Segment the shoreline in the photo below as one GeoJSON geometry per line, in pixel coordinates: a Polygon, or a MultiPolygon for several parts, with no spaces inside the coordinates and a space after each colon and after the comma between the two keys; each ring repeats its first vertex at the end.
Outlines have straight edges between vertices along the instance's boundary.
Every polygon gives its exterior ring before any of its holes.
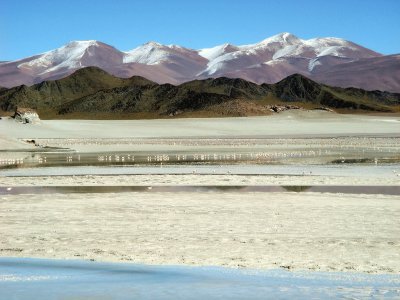
{"type": "Polygon", "coordinates": [[[155,185],[148,186],[144,185],[134,186],[130,185],[122,186],[117,186],[97,185],[99,186],[83,185],[45,186],[18,186],[0,187],[0,195],[17,195],[40,194],[63,194],[76,193],[87,194],[140,192],[141,193],[163,193],[167,196],[171,193],[195,193],[199,192],[204,193],[221,193],[234,192],[259,194],[260,193],[282,193],[286,192],[299,193],[322,193],[334,197],[338,194],[377,195],[386,195],[400,196],[400,186],[372,186],[368,185],[364,186],[346,185],[348,186],[340,185],[336,186],[332,185],[307,186],[293,185],[251,185],[253,186],[244,185],[155,185]]]}
{"type": "Polygon", "coordinates": [[[209,118],[205,119],[198,118],[178,119],[132,120],[43,120],[36,124],[22,124],[9,119],[0,119],[0,131],[3,135],[18,139],[51,138],[145,138],[150,137],[157,138],[166,137],[170,138],[179,137],[231,137],[238,136],[242,137],[265,136],[288,136],[323,135],[327,136],[350,135],[371,135],[390,134],[399,135],[398,128],[400,121],[399,116],[376,116],[347,114],[343,115],[320,111],[290,111],[271,116],[249,117],[209,118]]]}
{"type": "MultiPolygon", "coordinates": [[[[28,263],[39,267],[42,265],[51,265],[53,264],[63,266],[71,264],[74,265],[87,264],[88,268],[92,266],[96,269],[103,267],[112,266],[130,267],[142,269],[148,268],[161,269],[179,269],[183,270],[187,269],[198,270],[220,270],[224,272],[242,272],[248,275],[256,275],[266,273],[272,273],[292,275],[296,276],[298,274],[314,276],[319,275],[317,274],[328,276],[339,276],[350,277],[359,276],[367,278],[370,276],[378,277],[389,277],[400,283],[400,273],[381,273],[359,272],[353,270],[337,271],[318,271],[306,269],[294,269],[283,266],[275,268],[248,268],[241,266],[198,265],[178,264],[147,264],[128,261],[98,260],[93,259],[71,258],[28,257],[20,256],[0,256],[0,265],[3,263],[28,263]]],[[[0,283],[2,278],[0,273],[0,283]]],[[[9,282],[13,280],[5,280],[9,282]]]]}
{"type": "Polygon", "coordinates": [[[308,175],[257,175],[223,174],[219,175],[199,174],[194,175],[190,172],[189,174],[140,174],[122,175],[106,174],[102,175],[90,174],[81,175],[77,174],[53,175],[33,174],[30,176],[23,175],[9,176],[0,176],[0,186],[6,187],[63,186],[169,186],[173,185],[180,186],[267,186],[336,186],[340,185],[347,186],[399,186],[399,178],[397,174],[391,173],[389,178],[379,177],[350,176],[308,175]]]}

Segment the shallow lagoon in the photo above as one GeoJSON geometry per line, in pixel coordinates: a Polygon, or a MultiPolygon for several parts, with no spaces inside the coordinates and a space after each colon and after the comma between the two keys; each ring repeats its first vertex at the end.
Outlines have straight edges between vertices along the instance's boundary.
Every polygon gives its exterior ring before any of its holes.
{"type": "Polygon", "coordinates": [[[293,272],[281,270],[262,271],[258,270],[230,269],[218,267],[193,267],[159,266],[113,263],[105,263],[71,260],[53,260],[18,258],[0,258],[0,299],[145,299],[334,299],[341,298],[368,299],[375,298],[396,299],[400,298],[400,275],[376,275],[352,273],[293,272]]]}

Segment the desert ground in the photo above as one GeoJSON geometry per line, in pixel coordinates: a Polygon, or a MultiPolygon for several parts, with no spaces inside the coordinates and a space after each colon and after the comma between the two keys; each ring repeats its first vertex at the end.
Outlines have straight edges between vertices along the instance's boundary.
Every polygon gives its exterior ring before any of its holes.
{"type": "Polygon", "coordinates": [[[233,192],[167,193],[128,193],[82,194],[2,195],[0,199],[1,255],[6,256],[89,259],[105,261],[121,261],[138,263],[178,265],[182,264],[267,269],[282,268],[292,270],[345,271],[375,273],[400,273],[400,196],[374,195],[355,195],[312,193],[240,193],[233,192]]]}
{"type": "Polygon", "coordinates": [[[400,118],[392,116],[341,115],[325,112],[284,112],[267,117],[122,121],[97,121],[73,120],[41,121],[37,124],[20,124],[4,117],[0,123],[0,256],[11,256],[119,261],[152,264],[212,265],[245,268],[380,273],[400,273],[400,196],[397,188],[400,181],[400,118]],[[351,186],[353,190],[345,193],[308,191],[304,186],[351,186]],[[142,187],[147,191],[96,192],[96,187],[142,187]],[[256,187],[293,186],[305,191],[253,191],[256,187]],[[179,188],[175,191],[157,191],[162,186],[179,188]],[[48,188],[54,187],[54,191],[42,193],[39,187],[48,188]],[[77,187],[77,191],[60,190],[60,187],[77,187]],[[199,186],[199,190],[181,190],[188,186],[199,186]],[[220,190],[200,188],[208,186],[221,187],[220,190]],[[89,192],[78,189],[86,186],[92,188],[89,192]]]}
{"type": "Polygon", "coordinates": [[[205,118],[138,120],[43,120],[33,126],[18,123],[6,118],[0,119],[1,137],[27,138],[116,138],[177,137],[255,137],[269,136],[273,137],[314,136],[328,136],[332,137],[343,136],[399,135],[400,118],[398,115],[388,116],[338,114],[322,111],[287,111],[282,113],[269,116],[229,118],[205,118]]]}

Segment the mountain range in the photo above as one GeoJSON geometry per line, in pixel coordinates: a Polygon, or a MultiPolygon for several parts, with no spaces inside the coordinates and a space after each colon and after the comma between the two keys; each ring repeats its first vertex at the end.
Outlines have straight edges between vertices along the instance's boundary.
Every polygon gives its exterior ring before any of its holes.
{"type": "Polygon", "coordinates": [[[174,45],[164,45],[154,42],[150,42],[125,52],[98,41],[73,41],[57,49],[16,61],[0,62],[0,86],[7,88],[23,85],[32,85],[47,80],[55,80],[63,78],[82,68],[93,66],[98,67],[115,76],[128,79],[133,76],[142,76],[158,84],[168,83],[176,85],[189,81],[220,77],[239,78],[258,84],[278,82],[293,74],[301,74],[317,82],[333,86],[361,88],[365,90],[376,90],[394,92],[400,92],[400,54],[383,55],[349,41],[337,38],[316,38],[305,40],[288,33],[281,33],[254,44],[238,46],[230,44],[226,44],[204,49],[196,50],[174,45]]]}
{"type": "Polygon", "coordinates": [[[177,116],[188,117],[237,116],[263,115],[271,113],[271,106],[280,105],[293,107],[297,106],[309,109],[327,107],[344,112],[400,112],[400,94],[377,91],[366,91],[361,89],[332,87],[318,83],[299,74],[291,75],[275,84],[263,84],[259,85],[239,78],[220,77],[186,82],[179,85],[165,84],[159,84],[139,76],[135,76],[128,78],[118,78],[97,67],[87,67],[78,70],[69,76],[59,80],[49,80],[30,86],[23,85],[13,88],[0,90],[0,110],[11,113],[17,107],[27,107],[36,109],[42,118],[59,118],[63,119],[74,118],[110,119],[133,118],[153,118],[177,116]]]}

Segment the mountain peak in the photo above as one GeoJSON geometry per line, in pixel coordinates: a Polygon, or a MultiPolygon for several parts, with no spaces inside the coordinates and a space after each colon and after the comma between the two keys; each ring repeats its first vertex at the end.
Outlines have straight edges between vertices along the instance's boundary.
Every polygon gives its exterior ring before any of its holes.
{"type": "Polygon", "coordinates": [[[163,47],[165,46],[157,42],[153,41],[150,41],[145,43],[141,46],[155,47],[160,48],[158,47],[163,47]]]}
{"type": "Polygon", "coordinates": [[[289,44],[296,44],[301,42],[301,40],[296,36],[288,32],[284,32],[279,34],[278,34],[263,40],[260,44],[280,43],[289,44]]]}
{"type": "Polygon", "coordinates": [[[226,44],[219,45],[211,48],[205,48],[198,51],[199,55],[209,60],[210,61],[222,55],[232,52],[237,51],[239,48],[235,46],[228,43],[224,43],[226,44]]]}
{"type": "Polygon", "coordinates": [[[81,68],[92,66],[100,67],[111,74],[126,77],[140,75],[156,82],[176,84],[197,79],[225,76],[241,78],[258,83],[274,83],[293,73],[300,73],[318,81],[325,77],[324,82],[342,86],[353,86],[375,89],[398,91],[400,87],[398,61],[393,57],[384,60],[380,54],[344,39],[331,37],[308,39],[301,39],[290,32],[282,32],[257,43],[238,46],[227,43],[212,47],[196,50],[174,45],[164,45],[154,41],[150,41],[131,50],[122,52],[111,46],[95,40],[80,40],[72,41],[57,49],[13,62],[0,63],[0,85],[8,87],[24,84],[31,85],[47,79],[60,79],[81,68]],[[361,67],[368,58],[374,62],[374,67],[368,68],[366,72],[361,67]],[[350,70],[348,74],[342,70],[350,70]]]}
{"type": "Polygon", "coordinates": [[[132,63],[132,62],[151,65],[160,63],[163,60],[167,59],[170,48],[159,43],[152,41],[147,42],[138,47],[125,53],[124,59],[123,63],[132,63]]]}
{"type": "Polygon", "coordinates": [[[80,76],[87,74],[92,74],[97,75],[101,74],[102,75],[106,75],[111,76],[109,73],[98,67],[94,66],[88,66],[90,67],[85,67],[77,70],[70,75],[70,77],[75,78],[73,77],[80,76]]]}
{"type": "Polygon", "coordinates": [[[298,73],[295,73],[290,75],[278,82],[278,84],[282,82],[286,82],[285,83],[289,82],[300,81],[304,81],[311,82],[317,84],[317,83],[307,77],[303,75],[298,73]]]}
{"type": "Polygon", "coordinates": [[[298,37],[291,33],[287,32],[283,32],[278,34],[274,36],[279,37],[282,39],[286,41],[293,39],[298,39],[298,37]]]}
{"type": "Polygon", "coordinates": [[[68,47],[86,47],[98,45],[98,41],[94,40],[74,40],[76,41],[71,41],[66,44],[65,46],[68,47]]]}
{"type": "Polygon", "coordinates": [[[97,41],[93,40],[86,41],[72,41],[61,47],[44,53],[38,57],[32,60],[23,63],[18,65],[18,68],[22,69],[31,68],[35,68],[40,71],[38,75],[40,75],[43,73],[54,71],[54,68],[60,67],[69,69],[70,68],[80,67],[79,61],[86,52],[89,47],[94,46],[98,46],[97,41]]]}

